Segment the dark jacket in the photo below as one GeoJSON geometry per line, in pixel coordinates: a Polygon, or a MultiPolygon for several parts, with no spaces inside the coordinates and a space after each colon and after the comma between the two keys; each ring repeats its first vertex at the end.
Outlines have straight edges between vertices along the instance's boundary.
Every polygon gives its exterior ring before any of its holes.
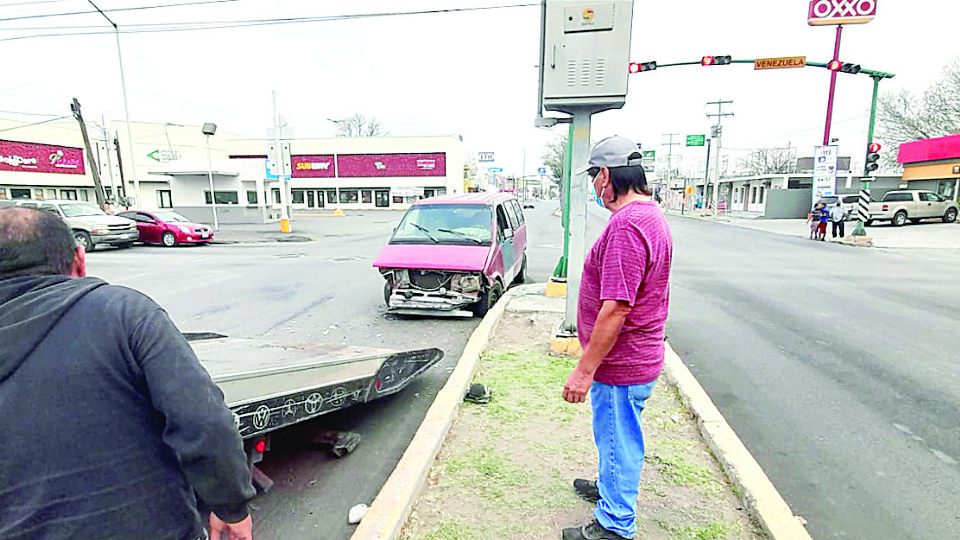
{"type": "Polygon", "coordinates": [[[0,280],[0,436],[4,441],[0,466],[0,539],[118,538],[191,539],[203,534],[193,491],[222,518],[233,523],[247,516],[246,502],[255,495],[239,434],[222,395],[166,313],[146,295],[93,278],[70,278],[63,276],[29,276],[0,280]]]}

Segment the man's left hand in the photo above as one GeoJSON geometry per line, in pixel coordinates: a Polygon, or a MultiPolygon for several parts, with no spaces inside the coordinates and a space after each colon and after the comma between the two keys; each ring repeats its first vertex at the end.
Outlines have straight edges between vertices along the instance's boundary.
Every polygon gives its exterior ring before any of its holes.
{"type": "Polygon", "coordinates": [[[573,403],[580,403],[585,401],[586,395],[592,385],[593,379],[593,375],[583,370],[578,365],[570,374],[567,379],[563,389],[563,399],[568,402],[573,403]]]}

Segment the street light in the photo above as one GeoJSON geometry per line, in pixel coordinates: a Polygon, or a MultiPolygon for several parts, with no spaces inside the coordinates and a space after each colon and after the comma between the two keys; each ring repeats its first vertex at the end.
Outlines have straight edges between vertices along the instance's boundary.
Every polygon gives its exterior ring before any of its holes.
{"type": "MultiPolygon", "coordinates": [[[[124,72],[120,42],[118,25],[111,20],[92,0],[87,1],[113,26],[115,33],[121,82],[127,136],[130,158],[130,168],[132,173],[137,200],[136,202],[139,207],[143,207],[140,184],[136,174],[135,161],[135,151],[133,146],[133,142],[130,125],[130,120],[124,72]]],[[[118,150],[118,161],[120,160],[119,149],[118,150]]],[[[124,192],[126,192],[125,185],[124,192]]]]}
{"type": "Polygon", "coordinates": [[[213,216],[214,228],[217,232],[219,227],[216,208],[215,197],[212,168],[212,164],[210,148],[210,136],[215,134],[217,127],[215,123],[204,123],[202,127],[202,132],[206,138],[206,146],[208,161],[208,178],[211,201],[211,205],[213,216]]]}

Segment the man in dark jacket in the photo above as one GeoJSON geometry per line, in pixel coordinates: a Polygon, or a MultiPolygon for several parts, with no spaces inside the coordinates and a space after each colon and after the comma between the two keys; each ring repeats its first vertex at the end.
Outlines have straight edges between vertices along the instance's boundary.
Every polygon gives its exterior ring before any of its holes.
{"type": "Polygon", "coordinates": [[[4,437],[0,474],[0,539],[135,538],[190,540],[205,537],[195,494],[211,509],[209,523],[212,539],[252,539],[247,503],[255,494],[240,437],[222,395],[163,309],[139,292],[85,276],[85,252],[75,245],[71,231],[54,215],[24,208],[0,208],[0,433],[4,437]]]}

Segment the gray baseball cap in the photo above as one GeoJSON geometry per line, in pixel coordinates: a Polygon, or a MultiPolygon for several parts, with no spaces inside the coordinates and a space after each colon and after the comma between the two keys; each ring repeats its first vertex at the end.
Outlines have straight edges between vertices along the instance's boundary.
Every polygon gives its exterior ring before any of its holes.
{"type": "Polygon", "coordinates": [[[593,148],[589,157],[588,164],[576,172],[581,175],[591,168],[604,167],[610,168],[641,165],[642,155],[636,144],[623,136],[612,136],[599,141],[593,148]]]}

